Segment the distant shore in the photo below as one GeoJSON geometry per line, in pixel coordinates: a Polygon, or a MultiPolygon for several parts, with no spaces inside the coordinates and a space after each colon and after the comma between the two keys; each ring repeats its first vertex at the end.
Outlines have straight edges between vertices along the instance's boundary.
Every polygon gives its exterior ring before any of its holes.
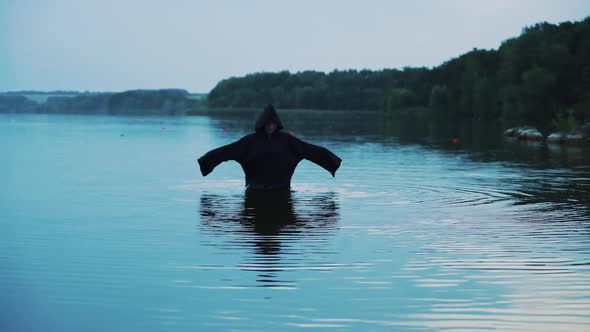
{"type": "Polygon", "coordinates": [[[206,94],[192,94],[182,89],[160,89],[158,90],[132,90],[121,92],[87,92],[65,91],[44,92],[34,91],[8,92],[0,93],[0,113],[80,114],[136,115],[186,115],[206,106],[206,94]]]}

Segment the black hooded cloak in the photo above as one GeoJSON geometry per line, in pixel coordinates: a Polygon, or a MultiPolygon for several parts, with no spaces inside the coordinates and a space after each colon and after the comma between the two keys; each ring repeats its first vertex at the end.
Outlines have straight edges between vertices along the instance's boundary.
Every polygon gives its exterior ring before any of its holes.
{"type": "Polygon", "coordinates": [[[289,134],[282,132],[283,125],[274,107],[269,104],[256,121],[255,132],[246,136],[235,142],[210,151],[198,159],[202,175],[205,176],[212,172],[215,167],[224,161],[234,160],[240,164],[245,174],[246,189],[254,190],[286,189],[290,187],[290,182],[296,167],[301,160],[306,159],[320,166],[328,171],[334,176],[341,163],[341,159],[326,148],[305,142],[289,134]],[[277,126],[276,131],[269,135],[264,130],[265,125],[273,121],[277,126]]]}

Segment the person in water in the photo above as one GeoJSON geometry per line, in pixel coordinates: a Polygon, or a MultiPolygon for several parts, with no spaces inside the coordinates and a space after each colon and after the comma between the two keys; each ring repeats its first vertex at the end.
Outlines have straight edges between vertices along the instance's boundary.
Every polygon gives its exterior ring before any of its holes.
{"type": "Polygon", "coordinates": [[[268,105],[256,121],[255,132],[246,136],[235,142],[210,151],[198,159],[201,172],[204,177],[210,174],[220,163],[231,160],[237,161],[241,166],[245,174],[246,190],[263,190],[286,189],[290,188],[290,182],[295,169],[299,162],[304,159],[308,160],[324,168],[334,176],[341,163],[341,159],[326,148],[305,142],[292,135],[282,132],[283,125],[273,105],[268,105]]]}

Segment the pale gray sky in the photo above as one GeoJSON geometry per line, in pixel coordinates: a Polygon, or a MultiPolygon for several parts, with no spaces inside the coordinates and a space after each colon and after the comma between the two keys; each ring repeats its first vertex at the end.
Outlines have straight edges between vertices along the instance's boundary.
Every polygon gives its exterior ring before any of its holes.
{"type": "Polygon", "coordinates": [[[519,35],[523,27],[542,21],[555,23],[569,20],[578,21],[590,14],[590,0],[417,0],[413,1],[375,0],[354,1],[338,0],[299,0],[295,1],[263,0],[240,1],[218,0],[207,1],[181,0],[0,0],[0,91],[29,89],[42,90],[66,89],[71,90],[116,91],[138,88],[184,88],[194,92],[208,92],[221,79],[260,71],[358,69],[400,68],[406,66],[435,66],[473,48],[497,48],[503,40],[519,35]]]}

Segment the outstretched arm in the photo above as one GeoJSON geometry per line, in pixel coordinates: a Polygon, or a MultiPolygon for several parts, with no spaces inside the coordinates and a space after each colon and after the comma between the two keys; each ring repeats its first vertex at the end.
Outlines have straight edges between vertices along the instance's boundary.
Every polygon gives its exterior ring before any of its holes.
{"type": "Polygon", "coordinates": [[[306,159],[320,166],[330,172],[334,178],[336,172],[340,166],[342,160],[328,149],[323,147],[305,142],[291,135],[292,146],[296,152],[304,159],[306,159]]]}
{"type": "Polygon", "coordinates": [[[198,161],[202,175],[206,176],[213,171],[213,169],[223,162],[231,160],[235,160],[238,161],[242,157],[246,150],[246,137],[245,137],[235,142],[210,151],[198,159],[198,161]]]}

